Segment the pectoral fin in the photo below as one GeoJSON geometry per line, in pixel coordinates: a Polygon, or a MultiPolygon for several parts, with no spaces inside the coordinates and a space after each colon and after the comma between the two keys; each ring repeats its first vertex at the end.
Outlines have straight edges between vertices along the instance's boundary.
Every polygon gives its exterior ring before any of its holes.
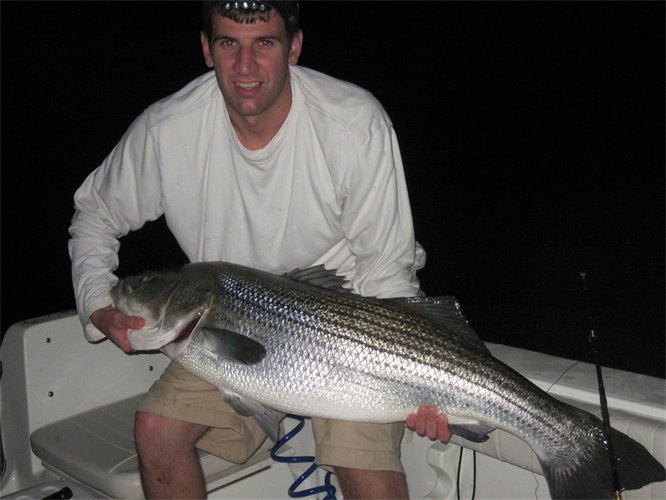
{"type": "Polygon", "coordinates": [[[279,431],[278,420],[273,412],[262,405],[252,400],[244,399],[240,395],[224,393],[227,402],[235,411],[244,416],[252,416],[260,427],[273,442],[277,442],[279,431]]]}
{"type": "Polygon", "coordinates": [[[200,335],[204,335],[206,348],[210,351],[230,361],[236,361],[245,364],[255,364],[261,361],[266,355],[266,350],[263,345],[250,338],[232,331],[228,330],[209,327],[205,327],[200,329],[200,335]]]}

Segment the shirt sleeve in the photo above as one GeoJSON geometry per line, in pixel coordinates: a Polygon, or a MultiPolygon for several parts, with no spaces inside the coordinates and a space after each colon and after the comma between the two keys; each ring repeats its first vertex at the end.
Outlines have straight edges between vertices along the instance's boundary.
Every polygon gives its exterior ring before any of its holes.
{"type": "Polygon", "coordinates": [[[352,288],[362,295],[385,298],[417,295],[421,293],[416,272],[425,265],[425,251],[415,240],[412,217],[402,161],[395,132],[388,122],[372,132],[361,144],[353,156],[344,178],[345,193],[342,220],[345,236],[351,251],[356,257],[355,274],[352,280],[352,288]]]}
{"type": "Polygon", "coordinates": [[[91,314],[96,310],[112,304],[110,290],[119,279],[113,274],[118,265],[119,238],[140,227],[147,221],[157,219],[163,212],[158,158],[146,122],[146,116],[142,115],[134,121],[120,141],[100,166],[89,175],[74,195],[75,212],[69,230],[70,238],[68,245],[72,266],[72,277],[78,313],[88,340],[95,341],[103,339],[104,335],[89,320],[91,314]]]}

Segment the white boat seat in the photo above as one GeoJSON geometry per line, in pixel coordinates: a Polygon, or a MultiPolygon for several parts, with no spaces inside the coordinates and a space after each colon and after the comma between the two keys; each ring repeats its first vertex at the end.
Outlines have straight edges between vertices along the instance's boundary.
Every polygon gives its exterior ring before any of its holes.
{"type": "MultiPolygon", "coordinates": [[[[45,467],[61,477],[81,482],[109,497],[126,499],[143,498],[133,435],[134,414],[142,395],[133,397],[87,411],[50,424],[34,431],[30,438],[32,449],[45,467]]],[[[272,465],[270,450],[272,443],[268,439],[249,461],[241,465],[229,462],[207,453],[199,452],[208,492],[272,465]]]]}

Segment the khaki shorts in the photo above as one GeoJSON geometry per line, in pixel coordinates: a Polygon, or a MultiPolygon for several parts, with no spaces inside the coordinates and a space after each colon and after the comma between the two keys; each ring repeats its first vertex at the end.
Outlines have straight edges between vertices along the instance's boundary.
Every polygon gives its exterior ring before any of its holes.
{"type": "MultiPolygon", "coordinates": [[[[252,417],[241,416],[223,401],[222,394],[218,389],[183,369],[178,363],[172,362],[150,389],[140,404],[139,411],[147,412],[211,427],[196,443],[197,448],[235,463],[244,463],[267,438],[252,417]]],[[[316,446],[316,460],[319,465],[338,466],[359,469],[404,471],[400,459],[400,445],[404,429],[404,423],[380,424],[360,423],[313,418],[312,423],[316,446]]],[[[285,415],[275,412],[280,420],[285,415]]]]}

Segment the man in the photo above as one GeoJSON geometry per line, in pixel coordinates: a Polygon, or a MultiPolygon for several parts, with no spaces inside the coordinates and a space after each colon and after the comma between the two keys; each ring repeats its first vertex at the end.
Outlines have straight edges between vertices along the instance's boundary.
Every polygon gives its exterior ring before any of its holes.
{"type": "MultiPolygon", "coordinates": [[[[89,176],[75,195],[76,210],[70,229],[70,251],[78,309],[89,340],[108,338],[126,352],[131,352],[126,330],[142,328],[143,318],[125,316],[114,308],[108,292],[117,279],[112,273],[118,262],[118,238],[163,214],[171,230],[190,261],[224,260],[279,273],[322,263],[348,277],[356,293],[382,297],[415,295],[420,291],[415,271],[423,267],[426,255],[414,239],[411,215],[397,141],[386,112],[369,93],[351,84],[296,66],[303,42],[296,2],[204,2],[204,30],[200,36],[206,65],[214,70],[196,79],[180,91],[148,108],[132,125],[102,165],[89,176]]],[[[241,417],[223,403],[219,391],[172,363],[147,394],[136,416],[135,433],[143,487],[147,497],[205,498],[205,483],[196,452],[197,447],[236,462],[246,461],[265,438],[252,419],[241,417]]],[[[398,455],[404,424],[364,424],[313,419],[318,463],[334,467],[345,497],[407,497],[406,483],[398,455]]],[[[446,418],[429,406],[408,417],[408,425],[422,435],[449,440],[446,418]]]]}

